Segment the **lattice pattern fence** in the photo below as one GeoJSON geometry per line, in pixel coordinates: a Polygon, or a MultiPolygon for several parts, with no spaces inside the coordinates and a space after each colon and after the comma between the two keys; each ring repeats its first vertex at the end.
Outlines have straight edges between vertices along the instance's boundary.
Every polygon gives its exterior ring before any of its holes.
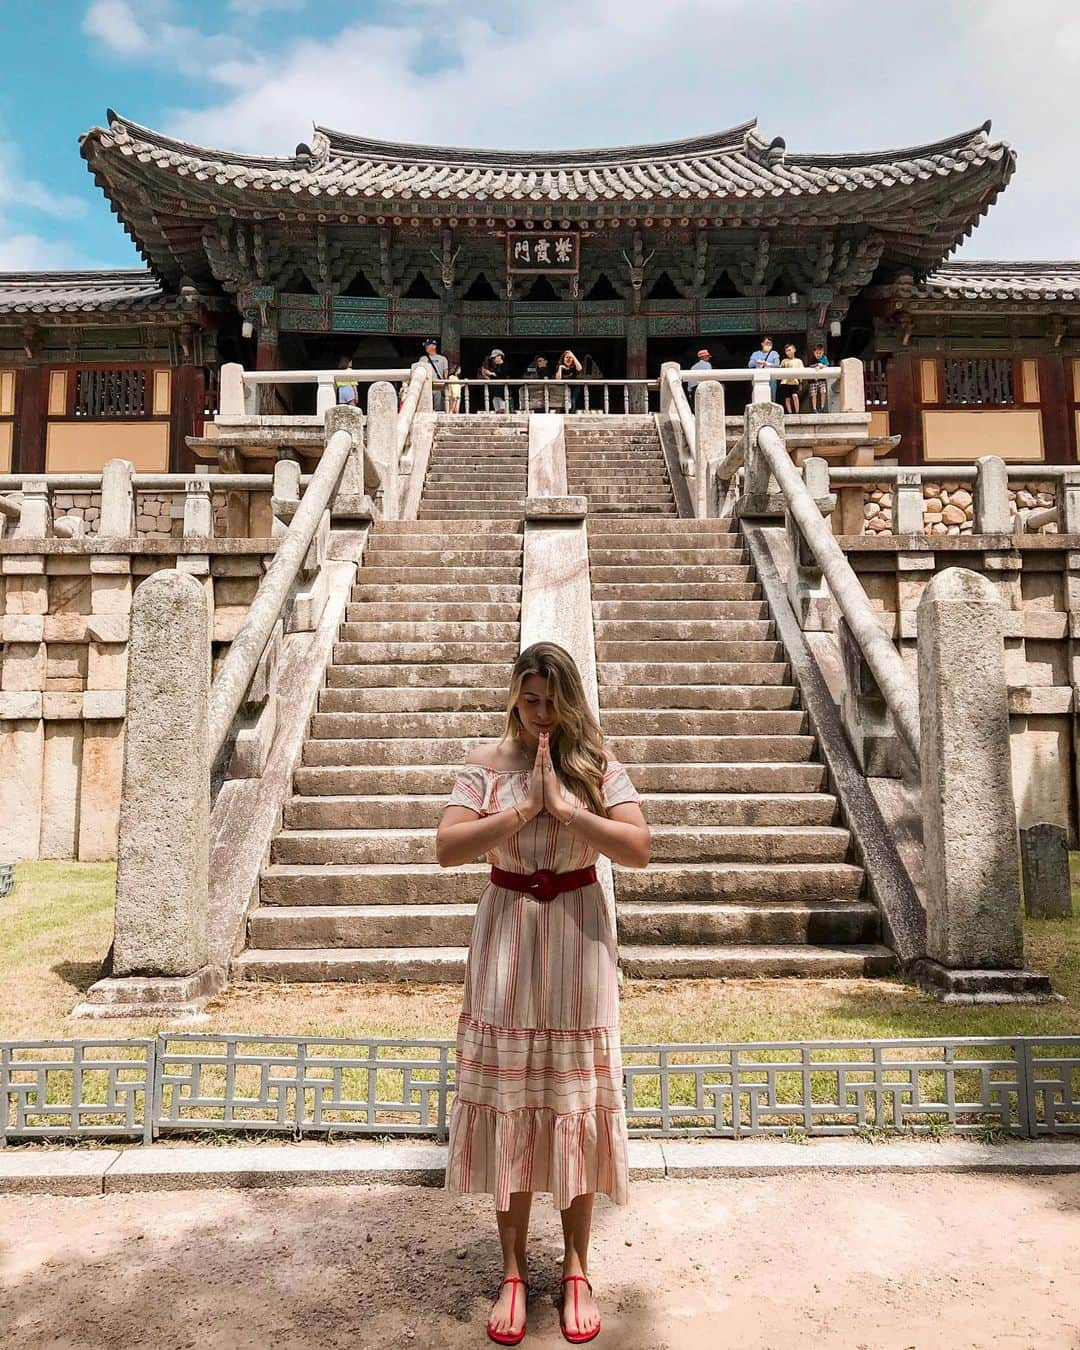
{"type": "MultiPolygon", "coordinates": [[[[0,1143],[34,1139],[110,1137],[147,1142],[166,1134],[208,1132],[280,1133],[296,1137],[341,1134],[446,1138],[454,1084],[453,1041],[164,1034],[151,1039],[0,1043],[0,1143]]],[[[1080,1133],[1080,1036],[1056,1038],[962,1038],[623,1046],[627,1120],[632,1136],[673,1138],[783,1135],[794,1128],[810,1135],[845,1135],[869,1128],[971,1133],[991,1129],[1016,1138],[1080,1133]]]]}

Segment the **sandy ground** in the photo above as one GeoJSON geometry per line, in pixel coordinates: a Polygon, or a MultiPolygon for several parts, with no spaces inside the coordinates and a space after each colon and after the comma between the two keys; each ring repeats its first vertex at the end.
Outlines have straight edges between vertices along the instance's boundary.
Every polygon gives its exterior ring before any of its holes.
{"type": "MultiPolygon", "coordinates": [[[[598,1204],[592,1268],[606,1323],[597,1344],[628,1350],[849,1348],[855,1350],[1080,1348],[1080,1175],[1029,1177],[932,1174],[904,1177],[855,1176],[640,1182],[627,1209],[598,1204]]],[[[436,1189],[373,1187],[160,1193],[74,1199],[11,1197],[0,1199],[0,1343],[25,1349],[153,1346],[168,1350],[282,1347],[479,1347],[498,1265],[488,1200],[452,1200],[436,1189]]],[[[543,1196],[535,1209],[528,1346],[562,1346],[555,1306],[559,1250],[557,1217],[543,1196]]]]}

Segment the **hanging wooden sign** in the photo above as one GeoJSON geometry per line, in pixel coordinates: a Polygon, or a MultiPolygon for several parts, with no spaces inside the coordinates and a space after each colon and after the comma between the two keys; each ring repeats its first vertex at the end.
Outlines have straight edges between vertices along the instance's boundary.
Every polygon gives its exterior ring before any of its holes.
{"type": "Polygon", "coordinates": [[[545,233],[509,232],[506,237],[507,257],[507,271],[512,274],[538,273],[574,274],[579,270],[579,235],[572,233],[545,233]]]}

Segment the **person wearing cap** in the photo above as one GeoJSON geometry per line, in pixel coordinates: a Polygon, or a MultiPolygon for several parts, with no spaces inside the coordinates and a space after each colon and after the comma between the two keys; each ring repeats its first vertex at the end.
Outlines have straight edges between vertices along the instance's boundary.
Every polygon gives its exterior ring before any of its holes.
{"type": "Polygon", "coordinates": [[[449,368],[447,358],[438,352],[437,339],[428,337],[423,344],[423,358],[432,367],[432,406],[434,411],[439,412],[444,411],[444,401],[443,388],[449,372],[449,368]]]}
{"type": "MultiPolygon", "coordinates": [[[[479,378],[496,382],[504,379],[505,354],[502,349],[494,348],[487,356],[480,368],[479,378]]],[[[496,413],[503,413],[507,411],[506,386],[502,385],[500,393],[493,392],[491,398],[491,410],[496,413]]]]}
{"type": "MultiPolygon", "coordinates": [[[[697,352],[698,359],[691,367],[691,371],[705,371],[713,369],[711,362],[711,352],[704,347],[697,352]]],[[[688,399],[692,407],[697,384],[693,381],[687,381],[685,385],[688,399]]]]}

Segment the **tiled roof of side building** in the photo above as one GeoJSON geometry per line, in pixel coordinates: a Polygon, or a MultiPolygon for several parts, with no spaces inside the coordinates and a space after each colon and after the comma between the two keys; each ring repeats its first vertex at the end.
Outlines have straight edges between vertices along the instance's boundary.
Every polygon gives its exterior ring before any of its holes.
{"type": "Polygon", "coordinates": [[[0,272],[0,314],[44,315],[77,312],[89,313],[118,307],[152,309],[163,306],[176,307],[176,297],[167,297],[159,282],[148,269],[45,272],[0,272]]]}
{"type": "Polygon", "coordinates": [[[967,262],[953,261],[935,270],[922,282],[897,283],[896,294],[903,298],[930,300],[1004,302],[1064,301],[1080,302],[1080,261],[1072,260],[1018,261],[989,260],[967,262]]]}

